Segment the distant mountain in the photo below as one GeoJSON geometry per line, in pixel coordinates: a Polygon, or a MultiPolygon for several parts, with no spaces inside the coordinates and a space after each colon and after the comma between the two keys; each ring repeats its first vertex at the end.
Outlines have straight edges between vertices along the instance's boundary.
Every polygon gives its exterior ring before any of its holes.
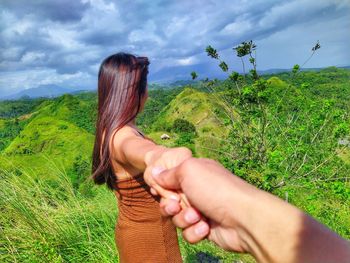
{"type": "Polygon", "coordinates": [[[148,85],[148,89],[151,90],[165,89],[169,88],[168,85],[164,84],[155,83],[149,82],[148,85]]]}
{"type": "MultiPolygon", "coordinates": [[[[289,72],[293,70],[291,68],[287,69],[282,69],[278,68],[276,69],[271,69],[258,71],[259,74],[264,75],[276,74],[284,72],[289,72]]],[[[339,67],[331,66],[330,67],[314,68],[301,68],[300,71],[316,71],[316,72],[328,69],[335,69],[339,68],[348,69],[350,68],[350,66],[343,66],[339,67]]]]}
{"type": "Polygon", "coordinates": [[[171,66],[165,67],[156,72],[152,72],[149,78],[150,82],[160,83],[166,85],[171,84],[177,81],[192,81],[191,72],[195,71],[198,75],[198,79],[204,79],[208,77],[210,79],[218,78],[219,79],[225,79],[228,75],[224,72],[214,63],[208,65],[205,63],[199,63],[201,64],[189,65],[184,65],[186,66],[181,65],[171,66]]]}
{"type": "MultiPolygon", "coordinates": [[[[156,72],[150,74],[149,80],[150,82],[162,84],[168,86],[177,86],[176,82],[181,83],[190,84],[192,80],[190,73],[194,70],[198,75],[198,80],[207,78],[212,79],[218,78],[216,79],[222,80],[227,78],[229,73],[223,71],[219,68],[217,64],[213,63],[212,64],[200,63],[201,64],[181,66],[183,65],[170,66],[165,67],[156,72]]],[[[276,69],[258,70],[258,73],[262,75],[269,74],[276,74],[284,72],[290,72],[293,68],[274,68],[276,69]]],[[[301,68],[301,71],[319,71],[329,67],[324,67],[322,68],[301,68]]],[[[349,66],[336,67],[339,68],[349,68],[349,66]]],[[[242,71],[238,70],[240,74],[244,74],[242,71]]],[[[231,72],[231,69],[228,71],[231,72]]],[[[246,73],[248,74],[248,70],[246,73]]]]}
{"type": "Polygon", "coordinates": [[[194,84],[200,81],[188,80],[177,80],[173,82],[168,82],[159,84],[157,83],[149,83],[148,86],[149,90],[165,89],[169,89],[181,86],[189,85],[194,84]]]}
{"type": "Polygon", "coordinates": [[[3,100],[14,100],[22,98],[26,98],[51,97],[55,97],[68,93],[78,93],[82,91],[80,91],[74,90],[57,86],[58,85],[41,85],[35,88],[30,88],[8,96],[2,97],[0,99],[3,100]]]}

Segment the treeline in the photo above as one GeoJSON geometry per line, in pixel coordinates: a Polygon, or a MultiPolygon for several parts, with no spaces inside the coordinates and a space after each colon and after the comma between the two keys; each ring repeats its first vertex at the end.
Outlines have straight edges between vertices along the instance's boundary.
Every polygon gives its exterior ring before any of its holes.
{"type": "Polygon", "coordinates": [[[16,100],[10,100],[0,101],[0,118],[15,118],[31,112],[40,104],[44,101],[49,99],[42,98],[36,99],[22,98],[24,99],[16,100]]]}

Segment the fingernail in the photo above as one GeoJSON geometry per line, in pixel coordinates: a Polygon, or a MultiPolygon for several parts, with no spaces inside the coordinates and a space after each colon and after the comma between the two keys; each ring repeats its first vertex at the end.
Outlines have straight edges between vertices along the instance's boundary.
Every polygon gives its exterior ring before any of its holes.
{"type": "Polygon", "coordinates": [[[190,210],[185,213],[184,218],[186,221],[186,222],[190,223],[194,223],[198,221],[199,219],[198,213],[197,215],[193,210],[190,210]]]}
{"type": "Polygon", "coordinates": [[[163,167],[154,167],[152,170],[152,175],[153,177],[157,177],[161,172],[165,170],[163,167]]]}
{"type": "Polygon", "coordinates": [[[202,222],[200,223],[199,223],[196,227],[194,231],[196,235],[201,236],[203,236],[207,234],[208,232],[208,225],[206,223],[202,222]]]}
{"type": "Polygon", "coordinates": [[[173,195],[175,194],[169,196],[171,197],[169,197],[171,200],[180,201],[180,199],[178,195],[173,195]]]}

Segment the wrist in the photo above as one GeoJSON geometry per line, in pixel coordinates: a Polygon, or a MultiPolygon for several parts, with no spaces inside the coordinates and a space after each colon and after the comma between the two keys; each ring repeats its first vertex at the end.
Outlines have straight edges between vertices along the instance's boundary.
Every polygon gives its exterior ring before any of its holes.
{"type": "Polygon", "coordinates": [[[248,252],[254,256],[260,262],[282,262],[280,261],[290,262],[298,245],[298,237],[302,224],[303,212],[271,194],[254,187],[249,196],[246,196],[245,203],[246,207],[240,218],[242,243],[246,246],[248,252]]]}
{"type": "Polygon", "coordinates": [[[155,160],[159,158],[163,152],[167,149],[166,147],[157,145],[155,148],[147,152],[144,157],[144,160],[146,167],[152,165],[155,161],[155,160]]]}
{"type": "Polygon", "coordinates": [[[255,237],[255,231],[258,223],[254,212],[259,205],[257,202],[260,190],[252,186],[245,181],[238,177],[234,175],[231,180],[232,184],[231,191],[230,193],[231,201],[228,203],[231,209],[230,210],[229,219],[231,223],[231,228],[236,230],[235,232],[237,233],[241,252],[247,253],[251,254],[255,256],[255,248],[260,245],[257,241],[255,237]]]}

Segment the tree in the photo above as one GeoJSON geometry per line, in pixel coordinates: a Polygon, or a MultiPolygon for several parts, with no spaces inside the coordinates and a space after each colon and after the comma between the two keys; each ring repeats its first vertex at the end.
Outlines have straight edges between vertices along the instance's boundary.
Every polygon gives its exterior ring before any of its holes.
{"type": "Polygon", "coordinates": [[[216,48],[215,50],[210,44],[206,49],[207,55],[217,60],[219,60],[219,67],[225,72],[229,71],[227,70],[229,69],[227,63],[220,59],[219,53],[218,55],[216,48]]]}
{"type": "Polygon", "coordinates": [[[196,72],[195,71],[191,72],[192,81],[193,80],[195,80],[198,76],[196,72]]]}

